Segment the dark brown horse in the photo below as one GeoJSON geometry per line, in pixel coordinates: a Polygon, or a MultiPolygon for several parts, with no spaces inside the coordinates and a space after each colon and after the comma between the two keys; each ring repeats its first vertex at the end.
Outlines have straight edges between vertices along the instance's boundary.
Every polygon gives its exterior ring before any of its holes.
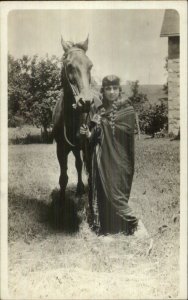
{"type": "Polygon", "coordinates": [[[58,101],[54,110],[53,119],[53,133],[57,146],[57,155],[61,171],[59,180],[61,195],[61,202],[65,197],[65,192],[68,181],[67,166],[68,154],[72,151],[75,157],[75,164],[78,175],[78,182],[76,191],[77,195],[82,195],[84,192],[84,185],[82,179],[82,161],[80,153],[82,149],[86,155],[87,145],[88,141],[80,136],[79,131],[82,124],[87,122],[90,110],[90,105],[93,100],[93,94],[91,90],[91,76],[90,72],[92,67],[92,61],[87,57],[86,52],[88,48],[88,37],[84,42],[75,44],[71,42],[65,42],[62,38],[61,41],[64,53],[63,60],[63,65],[61,74],[62,82],[62,95],[59,101],[58,101]]]}

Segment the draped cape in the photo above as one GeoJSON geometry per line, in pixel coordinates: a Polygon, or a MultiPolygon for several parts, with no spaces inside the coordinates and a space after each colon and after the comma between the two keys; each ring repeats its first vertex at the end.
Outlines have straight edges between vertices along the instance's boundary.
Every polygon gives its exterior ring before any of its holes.
{"type": "Polygon", "coordinates": [[[128,204],[132,183],[134,171],[134,136],[135,116],[133,107],[127,103],[121,107],[114,113],[106,113],[101,120],[101,132],[100,141],[95,147],[93,155],[93,198],[95,218],[96,220],[96,205],[98,208],[99,214],[97,222],[99,222],[103,231],[126,231],[127,226],[137,224],[137,220],[128,204]]]}

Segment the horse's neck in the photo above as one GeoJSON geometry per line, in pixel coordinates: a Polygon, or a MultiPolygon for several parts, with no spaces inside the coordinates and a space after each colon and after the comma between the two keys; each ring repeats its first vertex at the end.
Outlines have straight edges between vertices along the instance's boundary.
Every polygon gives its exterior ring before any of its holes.
{"type": "Polygon", "coordinates": [[[78,126],[79,118],[78,114],[73,107],[73,105],[75,102],[74,97],[71,91],[65,86],[64,89],[63,103],[64,107],[64,121],[70,128],[74,129],[78,126]]]}
{"type": "Polygon", "coordinates": [[[64,75],[62,78],[62,87],[63,91],[64,105],[65,108],[71,110],[72,106],[72,105],[74,102],[74,98],[72,92],[72,91],[69,84],[66,79],[64,75]]]}
{"type": "Polygon", "coordinates": [[[75,101],[72,90],[68,81],[67,80],[65,73],[65,70],[62,70],[62,85],[64,93],[63,99],[64,111],[64,121],[67,126],[70,130],[71,131],[76,132],[78,129],[80,125],[80,113],[73,108],[73,104],[75,104],[75,101]]]}

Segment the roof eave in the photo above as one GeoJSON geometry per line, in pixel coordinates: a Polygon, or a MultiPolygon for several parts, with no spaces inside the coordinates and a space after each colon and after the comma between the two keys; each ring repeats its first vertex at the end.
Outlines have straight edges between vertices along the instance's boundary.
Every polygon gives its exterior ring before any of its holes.
{"type": "Polygon", "coordinates": [[[173,37],[177,36],[181,36],[180,35],[179,33],[170,33],[172,34],[167,33],[163,33],[159,35],[161,36],[159,37],[170,37],[175,36],[173,37]]]}

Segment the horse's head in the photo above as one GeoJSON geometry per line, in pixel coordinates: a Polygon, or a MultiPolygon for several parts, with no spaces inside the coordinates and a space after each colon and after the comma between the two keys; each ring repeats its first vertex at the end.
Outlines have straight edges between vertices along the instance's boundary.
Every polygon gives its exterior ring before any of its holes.
{"type": "Polygon", "coordinates": [[[91,76],[90,72],[93,65],[90,59],[87,57],[86,52],[88,48],[88,38],[83,42],[77,43],[75,44],[71,42],[65,42],[61,37],[61,42],[64,52],[63,68],[62,72],[63,78],[63,82],[66,82],[67,87],[71,89],[75,100],[75,105],[81,105],[85,106],[90,105],[92,100],[91,85],[90,87],[91,80],[91,76]]]}

